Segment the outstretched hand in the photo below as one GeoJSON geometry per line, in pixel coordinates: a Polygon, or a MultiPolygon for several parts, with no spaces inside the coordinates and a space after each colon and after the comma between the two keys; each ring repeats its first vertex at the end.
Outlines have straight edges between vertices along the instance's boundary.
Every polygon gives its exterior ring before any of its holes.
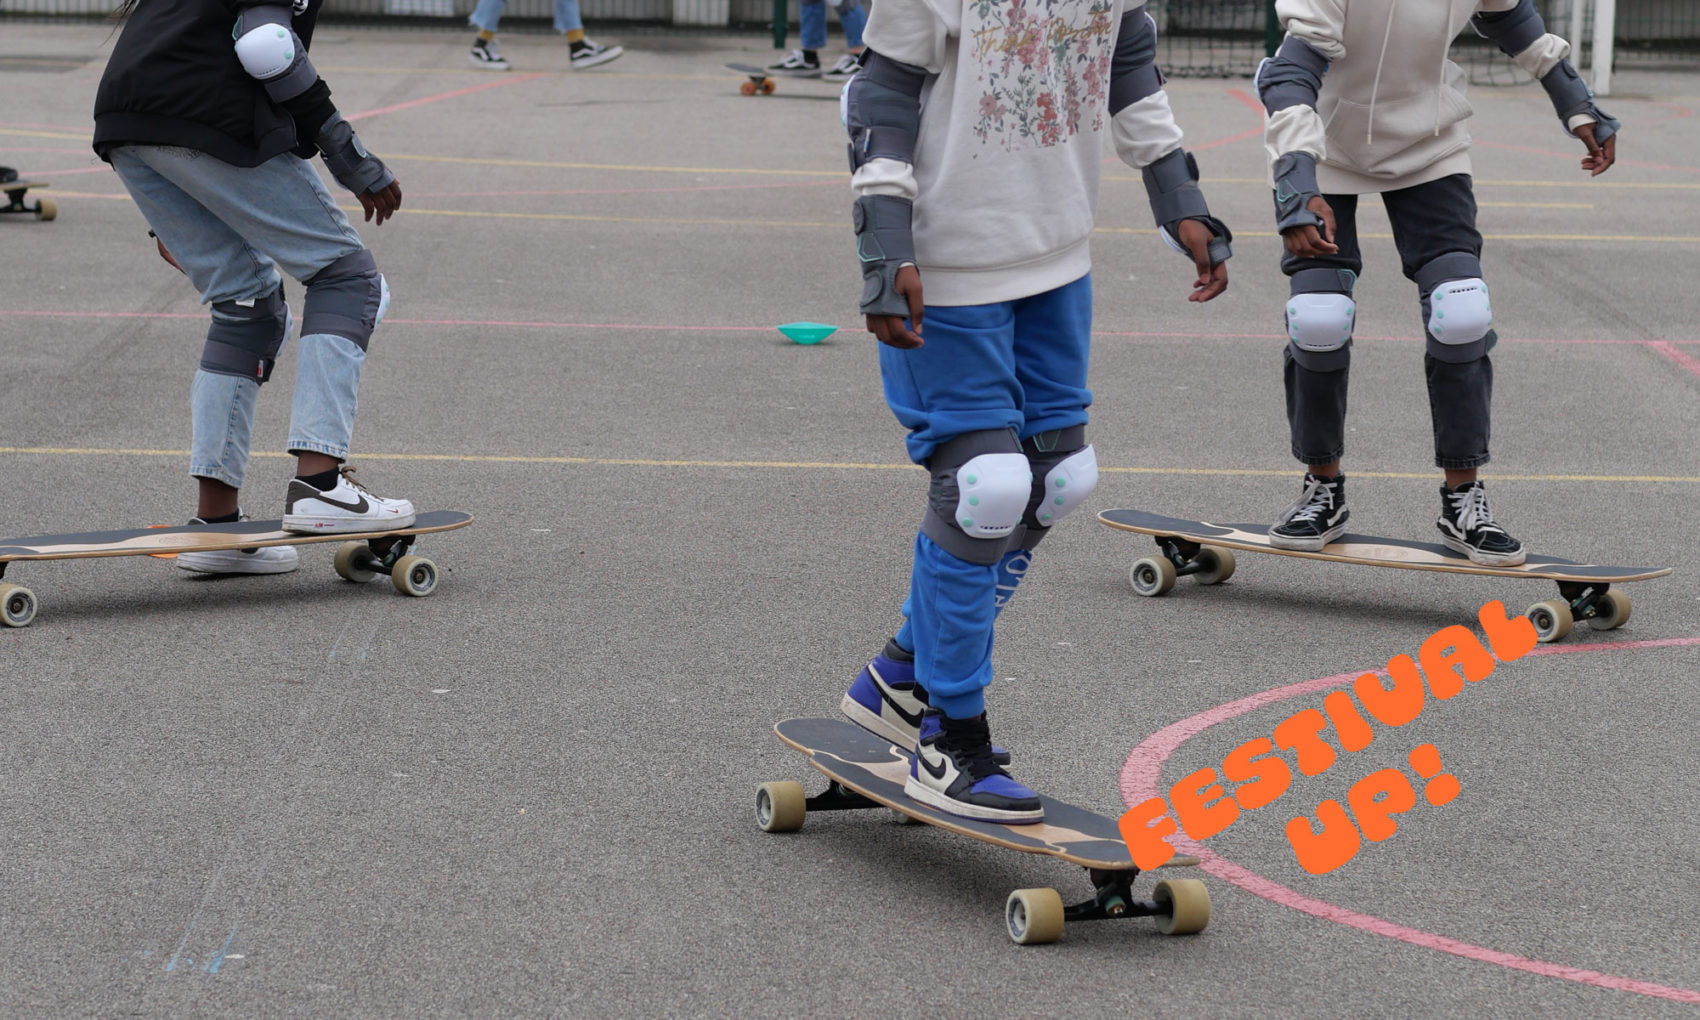
{"type": "Polygon", "coordinates": [[[895,315],[867,315],[866,320],[867,328],[881,342],[898,349],[913,349],[923,346],[921,334],[924,311],[921,280],[917,269],[912,265],[905,265],[896,273],[894,290],[908,302],[910,326],[906,326],[904,317],[895,315]]]}
{"type": "Polygon", "coordinates": [[[376,225],[381,225],[401,207],[402,195],[398,180],[394,179],[383,189],[361,193],[357,197],[364,211],[364,222],[371,222],[376,215],[376,225]]]}
{"type": "Polygon", "coordinates": [[[1615,152],[1616,134],[1611,135],[1602,143],[1597,142],[1595,136],[1596,124],[1590,123],[1576,128],[1574,133],[1587,146],[1588,154],[1581,159],[1581,167],[1595,177],[1603,173],[1615,163],[1615,152]]]}
{"type": "Polygon", "coordinates": [[[1336,222],[1332,209],[1323,197],[1319,195],[1308,201],[1306,208],[1324,221],[1321,232],[1313,225],[1291,227],[1281,233],[1288,252],[1297,257],[1314,257],[1337,254],[1339,248],[1334,242],[1336,222]]]}
{"type": "Polygon", "coordinates": [[[1188,300],[1195,302],[1206,302],[1224,293],[1228,285],[1226,261],[1212,265],[1209,250],[1213,235],[1209,227],[1198,220],[1184,219],[1178,225],[1179,240],[1193,259],[1198,275],[1188,300]]]}

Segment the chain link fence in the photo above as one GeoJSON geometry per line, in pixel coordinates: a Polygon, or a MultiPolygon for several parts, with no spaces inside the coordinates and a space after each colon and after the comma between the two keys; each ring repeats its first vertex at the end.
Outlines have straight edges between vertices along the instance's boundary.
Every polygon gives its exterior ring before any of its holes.
{"type": "MultiPolygon", "coordinates": [[[[1271,0],[1150,0],[1149,5],[1160,31],[1159,65],[1172,77],[1228,77],[1252,75],[1260,58],[1280,39],[1273,28],[1271,0]]],[[[775,29],[775,0],[581,0],[583,18],[593,27],[624,32],[668,30],[762,33],[775,29]]],[[[1615,67],[1700,67],[1700,0],[1618,0],[1615,67]]],[[[323,16],[327,23],[381,24],[394,27],[463,27],[475,0],[326,0],[323,16]]],[[[116,4],[116,0],[0,0],[0,26],[15,20],[103,19],[116,4]]],[[[1477,84],[1514,84],[1528,78],[1494,47],[1467,31],[1458,39],[1453,55],[1477,84]]],[[[1592,31],[1591,16],[1574,23],[1573,13],[1582,0],[1536,0],[1551,31],[1570,39],[1578,51],[1572,59],[1586,58],[1592,31]]],[[[503,22],[504,31],[546,31],[552,20],[552,0],[508,0],[503,22]]],[[[786,34],[796,35],[798,0],[783,0],[786,34]]],[[[776,44],[784,37],[774,30],[776,44]]]]}

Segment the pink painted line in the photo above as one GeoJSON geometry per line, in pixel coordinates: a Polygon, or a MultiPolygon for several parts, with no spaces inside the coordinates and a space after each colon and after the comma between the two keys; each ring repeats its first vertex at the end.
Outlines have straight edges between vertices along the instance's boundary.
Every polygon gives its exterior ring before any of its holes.
{"type": "Polygon", "coordinates": [[[1669,341],[1655,341],[1647,343],[1647,346],[1695,375],[1700,376],[1700,360],[1682,351],[1669,341]]]}
{"type": "MultiPolygon", "coordinates": [[[[1495,965],[1607,989],[1700,1005],[1700,991],[1657,984],[1519,956],[1408,927],[1309,897],[1232,862],[1179,835],[1172,838],[1178,852],[1200,857],[1202,870],[1269,901],[1324,919],[1405,943],[1495,965]]],[[[1183,743],[1210,727],[1265,706],[1307,694],[1344,686],[1368,671],[1382,676],[1381,670],[1360,670],[1282,686],[1232,701],[1171,724],[1141,742],[1128,756],[1120,777],[1121,797],[1131,807],[1159,793],[1162,766],[1183,743]]],[[[1530,652],[1531,656],[1692,646],[1700,645],[1700,637],[1542,646],[1530,652]]]]}
{"type": "Polygon", "coordinates": [[[543,72],[535,72],[412,100],[388,106],[346,115],[344,119],[351,121],[391,113],[410,108],[483,91],[517,84],[548,76],[543,72]]]}
{"type": "Polygon", "coordinates": [[[1240,89],[1232,88],[1225,90],[1238,101],[1256,111],[1259,116],[1259,126],[1247,129],[1234,135],[1206,142],[1189,147],[1190,152],[1218,147],[1261,135],[1264,129],[1262,122],[1264,108],[1260,101],[1253,98],[1240,89]]]}
{"type": "Polygon", "coordinates": [[[592,195],[688,193],[818,187],[827,186],[844,187],[844,181],[816,179],[798,182],[658,188],[524,190],[443,192],[407,193],[408,199],[427,198],[569,196],[592,195]]]}

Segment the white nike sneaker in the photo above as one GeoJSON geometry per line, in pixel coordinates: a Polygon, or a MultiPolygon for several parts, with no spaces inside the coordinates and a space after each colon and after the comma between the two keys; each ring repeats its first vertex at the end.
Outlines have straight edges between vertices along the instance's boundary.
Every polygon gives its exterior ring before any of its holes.
{"type": "Polygon", "coordinates": [[[345,465],[341,468],[337,484],[333,489],[321,491],[300,478],[292,479],[287,490],[283,528],[288,531],[315,534],[383,531],[405,528],[414,523],[416,516],[413,504],[405,499],[389,499],[375,495],[354,480],[354,468],[345,465]]]}
{"type": "MultiPolygon", "coordinates": [[[[294,571],[299,566],[299,555],[294,546],[283,545],[231,550],[211,550],[186,552],[176,555],[176,563],[179,569],[206,574],[274,574],[294,571]]],[[[190,521],[190,525],[203,525],[209,522],[197,517],[190,521]]],[[[244,513],[240,519],[245,521],[249,519],[244,513]]]]}

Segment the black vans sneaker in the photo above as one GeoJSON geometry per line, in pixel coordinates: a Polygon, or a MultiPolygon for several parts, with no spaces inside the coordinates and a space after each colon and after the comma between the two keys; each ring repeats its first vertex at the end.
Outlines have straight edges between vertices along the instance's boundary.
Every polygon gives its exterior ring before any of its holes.
{"type": "Polygon", "coordinates": [[[767,66],[765,70],[769,75],[790,77],[811,78],[822,77],[822,68],[817,55],[800,49],[791,51],[783,60],[767,66]]]}
{"type": "Polygon", "coordinates": [[[1509,535],[1504,528],[1494,521],[1486,496],[1484,484],[1478,479],[1450,490],[1444,483],[1440,488],[1442,509],[1437,525],[1444,544],[1479,564],[1491,566],[1514,566],[1524,563],[1526,553],[1520,541],[1509,535]]]}
{"type": "Polygon", "coordinates": [[[1331,479],[1319,477],[1307,472],[1304,479],[1304,489],[1298,501],[1287,508],[1268,532],[1270,542],[1275,548],[1299,551],[1318,551],[1344,533],[1349,514],[1344,502],[1344,475],[1340,474],[1331,479]]]}
{"type": "Polygon", "coordinates": [[[953,720],[930,708],[922,718],[905,792],[911,798],[956,816],[1001,823],[1024,824],[1043,820],[1043,808],[1038,795],[1008,775],[995,761],[985,713],[970,719],[953,720]]]}

